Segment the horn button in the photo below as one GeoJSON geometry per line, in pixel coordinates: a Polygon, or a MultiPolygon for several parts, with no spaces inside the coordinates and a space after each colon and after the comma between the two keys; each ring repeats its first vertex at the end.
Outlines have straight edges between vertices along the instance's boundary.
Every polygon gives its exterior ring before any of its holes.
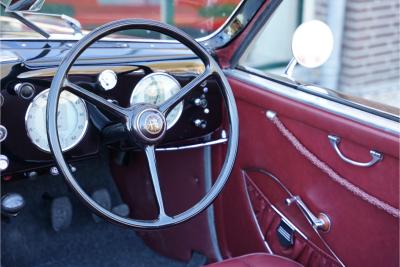
{"type": "Polygon", "coordinates": [[[164,136],[166,131],[166,120],[164,116],[161,112],[156,109],[148,108],[141,111],[132,121],[132,128],[141,141],[145,143],[156,143],[161,140],[164,136]]]}

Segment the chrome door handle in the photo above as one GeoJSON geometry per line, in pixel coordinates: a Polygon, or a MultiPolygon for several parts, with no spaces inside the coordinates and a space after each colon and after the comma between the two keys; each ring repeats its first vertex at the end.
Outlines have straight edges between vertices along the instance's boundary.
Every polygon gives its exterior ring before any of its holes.
{"type": "Polygon", "coordinates": [[[350,159],[345,156],[340,150],[338,146],[341,140],[340,137],[332,135],[328,135],[328,138],[330,143],[336,152],[342,160],[350,164],[361,167],[369,167],[375,164],[383,159],[383,154],[379,152],[372,150],[370,150],[370,154],[372,158],[369,162],[358,162],[350,159]]]}

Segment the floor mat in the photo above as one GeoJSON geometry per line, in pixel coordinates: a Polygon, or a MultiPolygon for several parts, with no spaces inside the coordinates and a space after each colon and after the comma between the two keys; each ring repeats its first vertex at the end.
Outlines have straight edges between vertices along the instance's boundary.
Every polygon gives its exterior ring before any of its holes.
{"type": "MultiPolygon", "coordinates": [[[[106,222],[95,223],[88,209],[84,207],[70,191],[61,176],[40,176],[34,181],[26,180],[7,183],[2,185],[2,194],[9,192],[17,192],[24,196],[27,205],[16,218],[12,218],[9,222],[2,220],[1,227],[1,267],[46,267],[61,266],[65,267],[110,266],[116,267],[143,266],[186,266],[185,263],[174,261],[159,255],[146,246],[134,231],[110,224],[106,222]],[[43,198],[44,193],[54,197],[67,196],[71,199],[73,207],[73,214],[72,223],[70,227],[57,233],[52,229],[50,219],[50,200],[43,198]]],[[[101,165],[101,161],[94,161],[78,166],[78,178],[82,185],[90,192],[102,188],[113,188],[114,185],[108,175],[108,170],[101,165]]],[[[119,198],[115,190],[111,190],[113,202],[117,203],[119,198]]]]}

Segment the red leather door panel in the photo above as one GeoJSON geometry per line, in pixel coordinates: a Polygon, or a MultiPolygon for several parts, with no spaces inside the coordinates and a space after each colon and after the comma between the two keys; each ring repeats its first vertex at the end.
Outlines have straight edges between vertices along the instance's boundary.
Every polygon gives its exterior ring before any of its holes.
{"type": "MultiPolygon", "coordinates": [[[[232,175],[216,206],[217,226],[221,248],[225,256],[236,256],[253,252],[267,251],[263,240],[257,228],[255,219],[248,197],[242,171],[251,168],[258,168],[273,173],[294,194],[299,195],[315,214],[322,212],[328,215],[332,222],[331,231],[320,234],[346,266],[399,266],[399,219],[370,204],[334,181],[297,151],[266,117],[265,112],[271,110],[276,111],[280,119],[305,147],[343,177],[369,194],[399,209],[399,137],[310,106],[285,98],[230,77],[229,80],[237,100],[240,123],[240,135],[238,155],[232,175]],[[335,134],[342,138],[341,149],[344,154],[359,161],[366,161],[370,160],[369,149],[376,149],[384,154],[383,160],[370,168],[356,167],[342,161],[334,151],[328,141],[327,134],[335,134]]],[[[216,163],[221,151],[215,150],[216,163]]]]}

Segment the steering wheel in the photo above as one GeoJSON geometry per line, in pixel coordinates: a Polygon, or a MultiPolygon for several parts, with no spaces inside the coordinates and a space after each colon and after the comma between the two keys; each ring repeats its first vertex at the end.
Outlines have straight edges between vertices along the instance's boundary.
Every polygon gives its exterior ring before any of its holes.
{"type": "Polygon", "coordinates": [[[224,74],[212,56],[198,43],[184,32],[172,26],[151,20],[126,19],[112,22],[99,27],[81,39],[68,53],[62,61],[52,81],[47,103],[46,124],[49,143],[50,148],[59,169],[72,189],[84,203],[97,215],[113,223],[125,226],[144,229],[154,229],[178,224],[187,220],[198,214],[208,207],[221,191],[227,181],[233,166],[236,155],[238,143],[238,114],[232,90],[224,74]],[[91,198],[79,185],[64,158],[58,137],[57,122],[58,103],[61,92],[64,88],[96,106],[113,114],[119,121],[125,125],[128,137],[145,151],[146,156],[158,207],[158,218],[153,220],[137,220],[117,215],[104,208],[91,198]],[[68,80],[67,73],[80,54],[96,41],[105,36],[119,31],[132,29],[151,30],[169,36],[179,41],[191,50],[201,59],[205,66],[204,72],[195,78],[174,95],[160,105],[144,104],[136,104],[130,107],[122,107],[105,99],[94,93],[68,80]],[[196,87],[211,76],[215,78],[220,86],[228,115],[229,123],[229,136],[225,161],[218,177],[213,185],[203,198],[190,208],[182,213],[172,216],[166,214],[158,176],[155,152],[155,147],[162,141],[167,129],[166,117],[171,110],[184,99],[184,97],[196,87]]]}

